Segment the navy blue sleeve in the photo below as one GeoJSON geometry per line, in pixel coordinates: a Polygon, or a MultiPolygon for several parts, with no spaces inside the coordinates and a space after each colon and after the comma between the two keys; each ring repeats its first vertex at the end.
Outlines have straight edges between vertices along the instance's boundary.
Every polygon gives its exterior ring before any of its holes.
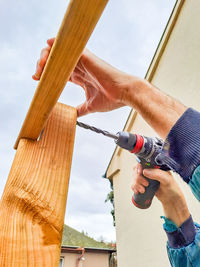
{"type": "Polygon", "coordinates": [[[166,139],[163,149],[163,154],[165,163],[169,166],[175,171],[183,178],[185,182],[189,183],[190,180],[194,171],[200,163],[200,113],[196,111],[191,108],[188,108],[175,124],[170,131],[166,139]]]}
{"type": "Polygon", "coordinates": [[[165,221],[163,227],[167,235],[168,239],[168,244],[170,248],[178,249],[179,248],[186,246],[190,244],[194,241],[197,230],[195,226],[191,215],[180,227],[177,227],[172,221],[167,218],[163,216],[160,218],[163,218],[165,221]]]}

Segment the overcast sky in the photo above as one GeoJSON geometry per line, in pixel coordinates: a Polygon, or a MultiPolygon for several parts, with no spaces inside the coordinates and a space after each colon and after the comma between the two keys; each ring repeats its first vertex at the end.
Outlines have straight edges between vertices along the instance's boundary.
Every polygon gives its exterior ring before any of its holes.
{"type": "MultiPolygon", "coordinates": [[[[65,12],[69,1],[43,0],[27,0],[0,0],[0,111],[1,130],[0,135],[0,194],[1,196],[15,152],[13,147],[37,85],[31,78],[35,70],[35,66],[41,50],[45,45],[47,39],[56,35],[65,12]]],[[[176,0],[165,1],[155,0],[110,0],[88,44],[89,49],[114,66],[128,73],[144,77],[176,0]]],[[[103,201],[110,189],[108,180],[101,178],[105,172],[115,147],[114,142],[102,136],[77,128],[66,213],[65,223],[78,230],[83,230],[96,239],[102,236],[107,240],[115,240],[115,230],[112,224],[112,217],[110,213],[111,206],[103,201]]],[[[123,128],[130,110],[129,108],[124,108],[107,113],[87,115],[79,120],[113,132],[117,132],[123,128]]],[[[84,94],[82,89],[69,83],[64,90],[59,101],[69,105],[76,106],[84,101],[84,94]]]]}

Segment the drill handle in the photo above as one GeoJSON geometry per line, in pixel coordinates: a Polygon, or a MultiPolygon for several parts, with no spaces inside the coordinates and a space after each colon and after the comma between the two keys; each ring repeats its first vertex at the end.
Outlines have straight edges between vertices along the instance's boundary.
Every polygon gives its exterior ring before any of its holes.
{"type": "MultiPolygon", "coordinates": [[[[149,183],[150,184],[146,187],[145,188],[145,192],[143,193],[133,194],[132,201],[135,206],[142,209],[146,209],[150,207],[154,196],[160,185],[160,184],[161,183],[156,180],[152,180],[142,175],[149,183]]],[[[152,156],[151,161],[148,161],[148,162],[143,158],[137,157],[137,161],[141,164],[143,169],[158,168],[165,170],[169,170],[170,169],[166,166],[162,165],[163,166],[158,166],[156,163],[156,162],[152,156]]]]}
{"type": "Polygon", "coordinates": [[[149,183],[148,187],[145,188],[145,192],[143,193],[133,194],[132,199],[133,204],[137,207],[141,209],[146,209],[150,207],[152,202],[152,200],[154,196],[160,185],[160,182],[156,181],[157,180],[152,180],[143,176],[149,183]]]}

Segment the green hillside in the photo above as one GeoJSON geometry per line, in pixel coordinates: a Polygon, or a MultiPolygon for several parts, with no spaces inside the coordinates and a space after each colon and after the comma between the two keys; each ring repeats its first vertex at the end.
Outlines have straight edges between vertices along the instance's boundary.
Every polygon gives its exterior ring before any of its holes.
{"type": "Polygon", "coordinates": [[[88,236],[66,225],[64,225],[63,235],[62,240],[62,246],[73,246],[82,247],[101,248],[112,248],[108,245],[107,245],[103,242],[99,242],[88,236]]]}

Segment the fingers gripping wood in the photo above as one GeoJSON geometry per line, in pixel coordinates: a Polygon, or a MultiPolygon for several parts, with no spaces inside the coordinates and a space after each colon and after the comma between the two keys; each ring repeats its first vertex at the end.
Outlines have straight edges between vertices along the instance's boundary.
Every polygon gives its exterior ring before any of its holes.
{"type": "Polygon", "coordinates": [[[16,141],[14,148],[16,149],[21,138],[26,138],[36,140],[40,134],[48,117],[57,101],[78,61],[87,42],[108,1],[109,0],[71,0],[59,31],[53,46],[46,65],[39,83],[19,135],[16,141]]]}

